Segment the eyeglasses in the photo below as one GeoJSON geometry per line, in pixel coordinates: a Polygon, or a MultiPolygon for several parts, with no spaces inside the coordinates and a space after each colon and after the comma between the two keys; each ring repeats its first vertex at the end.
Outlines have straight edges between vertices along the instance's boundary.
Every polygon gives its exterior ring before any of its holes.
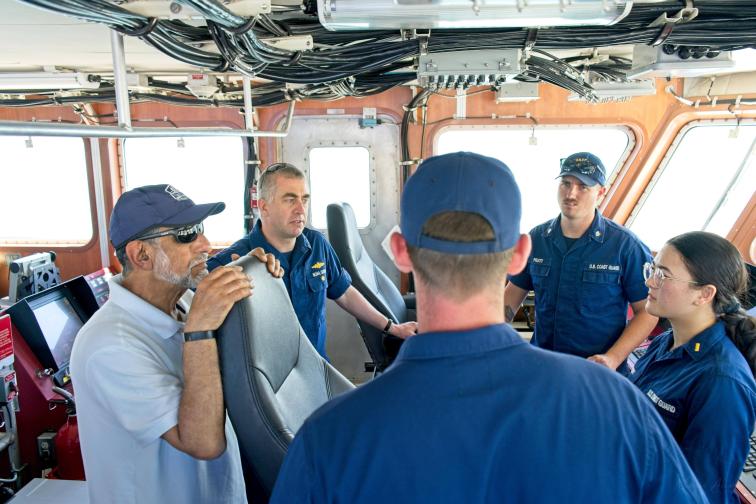
{"type": "Polygon", "coordinates": [[[179,243],[185,244],[193,242],[197,239],[199,235],[204,233],[204,226],[202,222],[194,225],[170,229],[163,231],[137,237],[136,240],[146,240],[171,235],[179,243]]]}
{"type": "Polygon", "coordinates": [[[594,162],[587,158],[583,157],[573,157],[571,158],[562,158],[560,161],[560,168],[563,173],[564,171],[571,172],[577,172],[586,175],[593,175],[597,170],[602,171],[594,162]]]}
{"type": "Polygon", "coordinates": [[[645,263],[643,267],[643,274],[645,281],[649,282],[650,281],[653,286],[657,288],[661,288],[665,280],[669,279],[675,281],[684,282],[695,285],[702,285],[698,282],[685,280],[676,278],[665,273],[662,269],[651,263],[645,263]]]}

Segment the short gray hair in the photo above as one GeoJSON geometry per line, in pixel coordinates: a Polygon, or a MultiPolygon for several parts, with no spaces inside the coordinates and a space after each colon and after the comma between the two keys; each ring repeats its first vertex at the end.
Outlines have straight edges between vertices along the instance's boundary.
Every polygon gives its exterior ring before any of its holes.
{"type": "Polygon", "coordinates": [[[286,177],[304,179],[305,175],[300,169],[288,163],[274,163],[265,169],[260,176],[258,187],[260,198],[269,201],[275,186],[274,176],[279,174],[286,177]]]}
{"type": "MultiPolygon", "coordinates": [[[[133,269],[133,265],[130,261],[126,253],[126,247],[129,242],[137,240],[138,237],[122,245],[122,246],[115,250],[115,255],[122,267],[122,277],[126,278],[133,269]]],[[[160,227],[152,227],[139,234],[142,235],[146,235],[155,233],[159,231],[160,227]]],[[[144,241],[154,246],[159,244],[158,243],[159,238],[152,238],[144,241]]]]}

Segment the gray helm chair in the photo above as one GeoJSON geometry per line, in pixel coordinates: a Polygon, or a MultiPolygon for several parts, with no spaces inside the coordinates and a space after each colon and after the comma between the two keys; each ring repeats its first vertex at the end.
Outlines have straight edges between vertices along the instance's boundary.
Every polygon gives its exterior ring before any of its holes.
{"type": "Polygon", "coordinates": [[[245,272],[253,277],[255,286],[253,296],[235,304],[222,326],[217,331],[224,396],[230,419],[237,435],[246,477],[248,493],[255,502],[268,499],[287,449],[295,434],[309,415],[320,406],[335,396],[353,388],[352,384],[318,354],[301,328],[282,280],[273,278],[267,271],[266,266],[255,258],[246,256],[232,263],[243,267],[245,272]]]}
{"type": "MultiPolygon", "coordinates": [[[[346,203],[334,203],[327,206],[327,220],[329,240],[342,265],[352,278],[352,284],[376,309],[395,323],[402,323],[411,320],[409,309],[414,309],[414,295],[403,298],[398,289],[385,273],[379,269],[370,257],[362,242],[352,207],[346,203]]],[[[370,355],[376,372],[382,371],[394,360],[402,341],[390,335],[386,335],[380,330],[358,320],[363,339],[370,355]]],[[[371,366],[366,364],[366,371],[371,366]]]]}

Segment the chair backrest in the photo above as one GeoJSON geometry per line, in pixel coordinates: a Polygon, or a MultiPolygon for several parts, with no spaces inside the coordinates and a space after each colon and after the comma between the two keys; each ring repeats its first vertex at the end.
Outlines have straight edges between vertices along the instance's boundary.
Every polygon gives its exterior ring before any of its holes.
{"type": "MultiPolygon", "coordinates": [[[[351,206],[346,203],[334,203],[327,206],[327,219],[329,240],[343,266],[352,278],[352,284],[377,310],[397,323],[402,323],[408,320],[407,306],[395,284],[378,268],[369,255],[363,244],[351,206]]],[[[381,370],[387,366],[393,357],[386,352],[383,333],[369,325],[358,320],[366,346],[376,366],[381,370]]]]}
{"type": "Polygon", "coordinates": [[[241,266],[254,280],[254,295],[235,304],[221,327],[217,331],[224,396],[227,409],[237,437],[248,480],[248,488],[262,489],[266,496],[270,494],[288,446],[301,425],[313,411],[333,397],[355,387],[318,354],[301,328],[282,280],[273,278],[267,271],[265,264],[250,256],[244,256],[232,264],[241,266]],[[255,478],[256,482],[250,485],[249,477],[255,478]]]}

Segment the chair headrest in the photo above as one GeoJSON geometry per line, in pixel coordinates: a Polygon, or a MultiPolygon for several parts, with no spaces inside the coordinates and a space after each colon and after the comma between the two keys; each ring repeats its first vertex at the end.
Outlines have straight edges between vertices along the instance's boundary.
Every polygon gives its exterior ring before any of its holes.
{"type": "Polygon", "coordinates": [[[327,212],[332,212],[337,218],[329,220],[329,238],[333,241],[338,239],[335,235],[341,233],[348,248],[349,254],[357,264],[365,253],[364,245],[360,236],[353,209],[348,203],[333,203],[328,206],[327,212]],[[333,230],[330,222],[333,221],[333,230]]]}
{"type": "Polygon", "coordinates": [[[268,272],[266,264],[253,257],[244,256],[230,264],[241,266],[246,274],[252,277],[254,282],[253,296],[237,302],[223,325],[232,324],[243,324],[245,329],[242,333],[247,340],[243,346],[247,354],[247,365],[260,371],[268,380],[273,390],[278,391],[284,381],[298,361],[299,357],[301,327],[290,301],[286,288],[282,280],[274,277],[268,272]]]}

